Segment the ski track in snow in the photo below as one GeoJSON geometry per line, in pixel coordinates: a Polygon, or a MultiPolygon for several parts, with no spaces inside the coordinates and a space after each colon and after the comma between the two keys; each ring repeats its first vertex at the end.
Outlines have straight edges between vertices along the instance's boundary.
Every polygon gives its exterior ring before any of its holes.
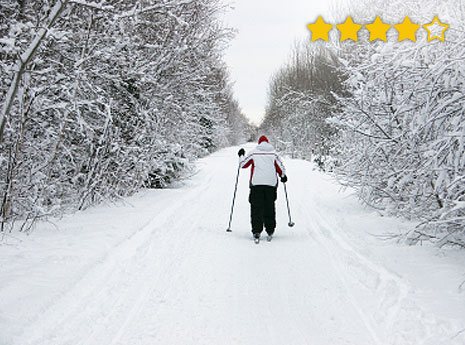
{"type": "Polygon", "coordinates": [[[20,331],[10,335],[11,343],[3,345],[83,345],[215,344],[372,345],[464,345],[464,320],[440,320],[432,313],[422,309],[411,297],[414,292],[406,279],[375,261],[347,240],[344,234],[344,217],[328,210],[310,176],[311,165],[307,162],[287,160],[289,178],[288,189],[295,227],[287,228],[287,215],[283,190],[280,186],[277,204],[278,229],[272,242],[261,241],[258,245],[253,243],[249,229],[248,173],[242,169],[231,233],[225,233],[233,189],[237,148],[227,148],[199,161],[199,171],[184,187],[170,191],[168,196],[154,206],[153,213],[143,224],[127,231],[128,235],[108,249],[104,255],[77,274],[72,282],[62,287],[53,300],[26,321],[20,331]]]}

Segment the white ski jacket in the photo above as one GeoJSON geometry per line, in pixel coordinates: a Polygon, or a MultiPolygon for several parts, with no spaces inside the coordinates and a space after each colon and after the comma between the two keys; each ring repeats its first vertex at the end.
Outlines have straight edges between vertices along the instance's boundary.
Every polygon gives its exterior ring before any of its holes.
{"type": "Polygon", "coordinates": [[[241,168],[246,168],[251,167],[250,185],[254,186],[258,185],[277,186],[278,182],[277,175],[281,176],[285,176],[285,168],[280,158],[275,151],[272,145],[267,142],[261,142],[255,149],[241,160],[240,163],[241,168]]]}

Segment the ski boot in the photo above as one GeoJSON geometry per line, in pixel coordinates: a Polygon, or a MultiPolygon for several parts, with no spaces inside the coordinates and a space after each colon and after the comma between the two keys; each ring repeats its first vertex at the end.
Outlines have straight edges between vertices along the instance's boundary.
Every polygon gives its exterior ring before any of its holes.
{"type": "Polygon", "coordinates": [[[258,233],[254,233],[256,234],[253,234],[255,244],[259,244],[260,240],[260,234],[258,233]]]}

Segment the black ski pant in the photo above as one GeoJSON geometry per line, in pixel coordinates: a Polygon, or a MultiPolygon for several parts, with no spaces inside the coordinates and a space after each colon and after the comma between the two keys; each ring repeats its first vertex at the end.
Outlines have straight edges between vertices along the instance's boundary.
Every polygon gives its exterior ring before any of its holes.
{"type": "Polygon", "coordinates": [[[277,187],[262,185],[255,186],[250,187],[249,201],[251,205],[251,216],[252,234],[260,234],[263,230],[263,226],[265,227],[266,231],[269,235],[273,234],[276,226],[275,211],[275,201],[277,197],[277,187]]]}

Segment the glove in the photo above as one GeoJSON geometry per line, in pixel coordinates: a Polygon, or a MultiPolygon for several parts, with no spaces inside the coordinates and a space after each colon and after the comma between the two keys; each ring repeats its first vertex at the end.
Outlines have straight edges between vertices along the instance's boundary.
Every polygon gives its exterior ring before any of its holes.
{"type": "Polygon", "coordinates": [[[245,151],[242,147],[238,152],[238,156],[240,157],[245,155],[245,151]]]}
{"type": "Polygon", "coordinates": [[[282,183],[286,183],[288,179],[286,175],[283,175],[280,180],[281,180],[282,183]]]}

